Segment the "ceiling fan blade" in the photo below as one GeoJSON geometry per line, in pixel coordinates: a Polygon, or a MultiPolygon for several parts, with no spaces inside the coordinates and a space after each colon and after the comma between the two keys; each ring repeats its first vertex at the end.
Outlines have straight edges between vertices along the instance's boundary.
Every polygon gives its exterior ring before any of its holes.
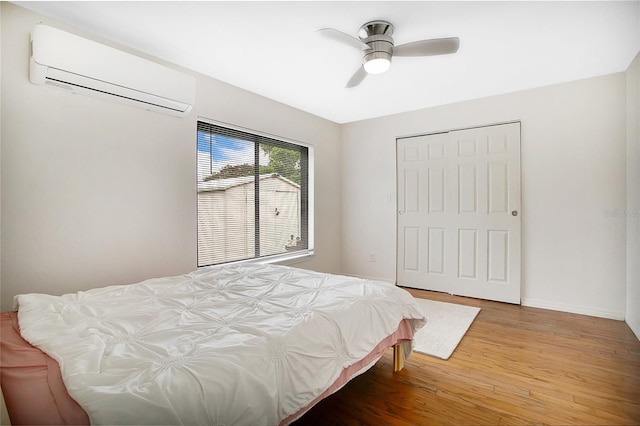
{"type": "Polygon", "coordinates": [[[393,56],[403,56],[407,57],[424,56],[430,56],[447,54],[451,54],[457,52],[460,42],[458,37],[452,37],[450,38],[446,38],[423,40],[404,44],[394,47],[393,56]]]}
{"type": "Polygon", "coordinates": [[[325,37],[341,43],[349,45],[358,49],[364,50],[369,48],[369,46],[358,39],[354,37],[342,32],[332,28],[324,28],[316,31],[325,37]]]}
{"type": "Polygon", "coordinates": [[[347,83],[345,87],[347,88],[351,88],[359,85],[364,79],[367,75],[367,73],[363,66],[360,66],[360,67],[353,75],[347,83]]]}

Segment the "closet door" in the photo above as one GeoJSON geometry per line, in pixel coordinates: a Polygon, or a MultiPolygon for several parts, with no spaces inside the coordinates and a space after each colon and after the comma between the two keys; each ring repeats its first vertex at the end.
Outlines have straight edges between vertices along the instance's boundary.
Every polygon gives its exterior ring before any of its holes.
{"type": "Polygon", "coordinates": [[[437,134],[399,139],[397,143],[398,226],[397,233],[397,285],[520,304],[520,123],[511,123],[437,134]]]}

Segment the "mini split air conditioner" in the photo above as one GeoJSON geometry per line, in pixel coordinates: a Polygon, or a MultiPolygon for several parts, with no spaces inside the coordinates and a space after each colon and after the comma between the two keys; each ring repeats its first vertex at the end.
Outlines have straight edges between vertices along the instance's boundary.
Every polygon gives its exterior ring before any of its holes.
{"type": "Polygon", "coordinates": [[[190,112],[195,102],[195,79],[191,76],[139,57],[75,35],[39,23],[35,28],[31,36],[32,46],[32,55],[30,61],[30,80],[33,84],[54,86],[76,93],[120,101],[146,109],[176,116],[185,116],[190,112]]]}

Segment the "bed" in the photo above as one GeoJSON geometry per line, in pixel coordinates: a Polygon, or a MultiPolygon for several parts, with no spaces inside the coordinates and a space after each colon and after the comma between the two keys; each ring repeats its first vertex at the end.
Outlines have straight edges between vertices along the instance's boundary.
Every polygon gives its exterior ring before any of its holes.
{"type": "Polygon", "coordinates": [[[152,279],[137,284],[112,286],[59,296],[40,294],[16,295],[13,312],[2,313],[1,366],[2,389],[12,423],[83,424],[211,424],[267,425],[288,424],[300,417],[316,403],[344,386],[349,380],[370,368],[393,345],[396,368],[402,368],[402,358],[408,354],[413,333],[426,322],[409,293],[389,283],[329,274],[276,265],[238,264],[203,268],[181,276],[152,279]]]}

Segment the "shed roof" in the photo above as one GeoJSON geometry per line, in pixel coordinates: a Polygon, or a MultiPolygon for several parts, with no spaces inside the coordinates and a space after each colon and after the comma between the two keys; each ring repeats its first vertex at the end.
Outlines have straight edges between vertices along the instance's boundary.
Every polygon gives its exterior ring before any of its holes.
{"type": "MultiPolygon", "coordinates": [[[[210,180],[208,181],[198,182],[198,192],[203,192],[224,191],[230,188],[243,185],[252,184],[254,183],[254,176],[244,176],[240,177],[210,180]]],[[[258,176],[260,180],[272,178],[277,178],[299,189],[300,185],[276,173],[270,173],[258,176]]]]}

